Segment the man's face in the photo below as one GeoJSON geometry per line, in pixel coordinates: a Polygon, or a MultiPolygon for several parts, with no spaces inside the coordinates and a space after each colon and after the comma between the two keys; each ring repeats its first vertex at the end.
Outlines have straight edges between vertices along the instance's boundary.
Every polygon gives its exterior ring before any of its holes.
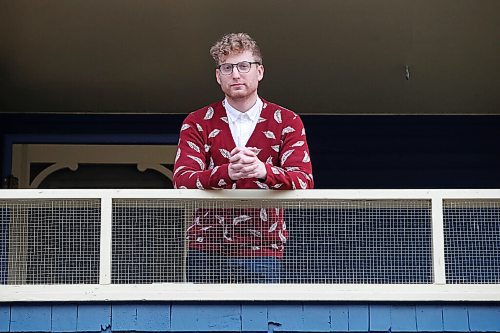
{"type": "MultiPolygon", "coordinates": [[[[216,78],[222,90],[229,99],[235,100],[249,98],[257,95],[257,90],[259,82],[263,78],[264,70],[264,66],[257,64],[252,64],[249,73],[240,73],[235,65],[231,74],[222,74],[220,70],[216,68],[216,78]]],[[[236,64],[243,61],[254,62],[256,60],[250,51],[246,51],[228,55],[221,64],[226,63],[236,64]]]]}

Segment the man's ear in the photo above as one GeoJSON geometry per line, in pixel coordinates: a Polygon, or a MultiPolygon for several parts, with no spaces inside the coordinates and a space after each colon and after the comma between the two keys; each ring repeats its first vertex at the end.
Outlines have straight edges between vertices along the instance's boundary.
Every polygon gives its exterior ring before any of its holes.
{"type": "Polygon", "coordinates": [[[221,75],[219,70],[217,68],[215,71],[216,80],[219,85],[221,85],[221,81],[220,76],[221,75]]]}
{"type": "Polygon", "coordinates": [[[263,79],[264,75],[264,67],[263,65],[259,65],[257,69],[258,71],[258,81],[261,81],[263,79]]]}

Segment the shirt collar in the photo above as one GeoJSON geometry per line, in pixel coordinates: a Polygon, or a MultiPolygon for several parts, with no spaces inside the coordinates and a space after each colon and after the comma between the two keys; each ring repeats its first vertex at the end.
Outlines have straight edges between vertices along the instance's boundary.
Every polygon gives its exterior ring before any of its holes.
{"type": "Polygon", "coordinates": [[[256,102],[249,110],[244,113],[241,112],[237,110],[229,104],[229,102],[225,99],[223,104],[226,110],[227,115],[230,120],[230,121],[234,122],[235,121],[240,117],[244,115],[248,116],[252,121],[256,121],[260,115],[262,109],[263,103],[262,101],[258,96],[256,102]]]}

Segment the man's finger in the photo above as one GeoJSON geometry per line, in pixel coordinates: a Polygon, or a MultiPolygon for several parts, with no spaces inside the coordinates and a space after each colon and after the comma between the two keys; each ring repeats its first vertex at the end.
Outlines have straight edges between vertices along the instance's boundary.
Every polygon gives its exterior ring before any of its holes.
{"type": "Polygon", "coordinates": [[[250,173],[254,171],[258,166],[257,164],[252,164],[247,166],[246,166],[240,169],[241,171],[242,172],[248,174],[246,173],[250,173]]]}
{"type": "Polygon", "coordinates": [[[249,156],[255,157],[258,150],[255,148],[245,148],[242,152],[244,155],[249,156]]]}
{"type": "Polygon", "coordinates": [[[237,154],[243,150],[243,149],[239,147],[235,147],[230,153],[231,156],[233,156],[237,154]]]}
{"type": "Polygon", "coordinates": [[[229,159],[230,164],[231,163],[238,164],[243,164],[248,165],[246,164],[251,164],[255,163],[256,159],[257,158],[253,156],[237,155],[229,159]]]}
{"type": "Polygon", "coordinates": [[[237,154],[235,155],[234,155],[229,158],[229,162],[231,163],[235,163],[239,161],[241,159],[241,155],[237,154]]]}
{"type": "Polygon", "coordinates": [[[253,153],[257,154],[259,151],[260,150],[256,147],[249,147],[247,148],[253,152],[253,153]]]}

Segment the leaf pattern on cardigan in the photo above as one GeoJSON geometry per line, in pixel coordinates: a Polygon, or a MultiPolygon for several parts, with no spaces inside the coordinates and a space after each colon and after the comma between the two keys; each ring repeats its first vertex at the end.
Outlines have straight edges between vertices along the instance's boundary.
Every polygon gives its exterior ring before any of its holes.
{"type": "Polygon", "coordinates": [[[198,157],[191,155],[187,155],[187,157],[191,158],[193,160],[198,163],[198,166],[199,164],[201,170],[204,170],[205,166],[204,162],[198,157]]]}
{"type": "Polygon", "coordinates": [[[282,130],[282,135],[283,135],[294,132],[296,130],[293,127],[289,126],[288,126],[282,130]]]}
{"type": "Polygon", "coordinates": [[[298,141],[291,145],[291,147],[299,147],[303,146],[305,142],[301,140],[299,141],[298,141]]]}
{"type": "Polygon", "coordinates": [[[279,109],[275,111],[274,116],[275,121],[279,124],[283,123],[282,122],[281,114],[281,110],[279,109]]]}
{"type": "Polygon", "coordinates": [[[231,156],[230,152],[227,150],[222,148],[218,150],[220,151],[220,152],[223,157],[229,159],[231,156]]]}
{"type": "Polygon", "coordinates": [[[276,138],[275,134],[271,131],[265,131],[263,132],[266,138],[271,139],[276,139],[276,138]]]}
{"type": "Polygon", "coordinates": [[[214,114],[214,109],[212,107],[208,107],[207,111],[205,115],[204,120],[208,120],[212,119],[212,118],[214,114]]]}
{"type": "Polygon", "coordinates": [[[194,143],[190,141],[187,141],[187,143],[189,146],[191,148],[197,152],[198,153],[200,153],[200,148],[194,143]]]}
{"type": "Polygon", "coordinates": [[[284,153],[283,154],[281,160],[281,165],[285,164],[285,163],[288,158],[294,151],[294,149],[290,149],[292,150],[289,150],[284,153]]]}
{"type": "Polygon", "coordinates": [[[213,132],[212,130],[208,136],[208,138],[213,138],[217,136],[220,132],[220,130],[218,129],[214,129],[213,132]]]}

